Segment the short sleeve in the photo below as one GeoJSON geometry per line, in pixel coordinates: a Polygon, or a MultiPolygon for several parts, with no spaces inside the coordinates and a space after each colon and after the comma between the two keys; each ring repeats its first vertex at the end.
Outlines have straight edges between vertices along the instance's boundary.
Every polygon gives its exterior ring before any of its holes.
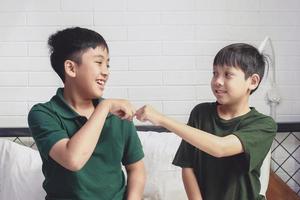
{"type": "Polygon", "coordinates": [[[242,127],[238,130],[232,133],[237,136],[241,142],[243,146],[246,157],[246,159],[248,166],[248,170],[251,171],[261,165],[265,157],[270,149],[277,130],[277,125],[271,117],[265,116],[258,119],[254,122],[249,124],[242,127]]]}
{"type": "MultiPolygon", "coordinates": [[[[182,140],[180,145],[176,153],[173,161],[172,164],[183,168],[191,168],[193,167],[193,163],[194,157],[195,147],[188,143],[184,140],[182,140]]],[[[195,108],[194,108],[191,113],[187,125],[194,127],[196,126],[196,114],[195,116],[196,111],[195,108]]]]}
{"type": "Polygon", "coordinates": [[[127,165],[132,164],[140,160],[144,157],[144,153],[142,147],[142,145],[139,138],[135,127],[133,123],[124,121],[125,124],[126,122],[128,126],[124,126],[124,127],[128,127],[123,131],[126,131],[125,136],[126,136],[125,141],[125,146],[123,155],[122,162],[123,165],[127,165]]]}
{"type": "Polygon", "coordinates": [[[57,119],[49,113],[45,112],[36,108],[32,108],[28,115],[28,123],[30,130],[38,148],[41,155],[43,157],[47,160],[49,156],[49,152],[54,144],[60,140],[64,138],[68,138],[68,136],[66,132],[61,127],[57,119]]]}

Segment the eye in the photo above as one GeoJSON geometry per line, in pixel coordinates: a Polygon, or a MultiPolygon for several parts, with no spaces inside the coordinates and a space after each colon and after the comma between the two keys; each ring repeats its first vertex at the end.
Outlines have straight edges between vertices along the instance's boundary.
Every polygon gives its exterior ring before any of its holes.
{"type": "Polygon", "coordinates": [[[102,65],[102,61],[97,61],[96,63],[100,65],[102,65]]]}
{"type": "Polygon", "coordinates": [[[217,72],[213,71],[213,77],[216,77],[218,75],[217,72]]]}
{"type": "Polygon", "coordinates": [[[228,72],[226,72],[225,75],[226,78],[230,78],[234,75],[232,73],[228,72]]]}

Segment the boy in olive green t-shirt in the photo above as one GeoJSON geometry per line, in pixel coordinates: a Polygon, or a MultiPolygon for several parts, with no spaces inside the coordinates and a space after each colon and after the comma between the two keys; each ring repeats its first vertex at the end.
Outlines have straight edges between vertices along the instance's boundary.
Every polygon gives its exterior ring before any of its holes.
{"type": "Polygon", "coordinates": [[[242,43],[237,43],[225,47],[219,51],[214,60],[213,67],[213,76],[211,82],[211,87],[217,101],[213,103],[203,103],[196,106],[192,111],[187,125],[178,122],[158,112],[151,107],[147,105],[139,109],[136,115],[139,120],[144,121],[149,121],[156,125],[163,126],[183,138],[182,142],[174,158],[173,164],[181,167],[183,181],[187,195],[190,200],[255,200],[266,199],[260,194],[261,185],[259,180],[260,176],[260,169],[275,136],[277,127],[273,119],[256,111],[255,108],[249,107],[249,97],[258,87],[264,74],[265,66],[265,58],[256,48],[250,45],[242,43]]]}
{"type": "Polygon", "coordinates": [[[142,159],[144,155],[140,141],[132,121],[135,111],[134,107],[126,100],[116,99],[101,99],[109,74],[109,53],[107,44],[101,35],[89,29],[76,27],[62,30],[50,36],[48,43],[51,54],[50,58],[52,67],[64,83],[64,87],[58,89],[56,95],[48,102],[33,106],[28,116],[29,127],[40,153],[43,163],[42,169],[45,179],[43,186],[47,194],[45,200],[120,200],[124,199],[141,200],[145,183],[145,171],[142,159]],[[127,181],[122,170],[124,164],[127,174],[127,181]]]}

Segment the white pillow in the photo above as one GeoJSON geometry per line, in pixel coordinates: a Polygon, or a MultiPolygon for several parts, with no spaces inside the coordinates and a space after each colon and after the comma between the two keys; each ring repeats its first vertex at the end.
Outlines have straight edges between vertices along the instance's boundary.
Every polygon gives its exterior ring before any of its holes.
{"type": "Polygon", "coordinates": [[[149,131],[145,132],[143,131],[139,131],[138,134],[143,145],[145,156],[144,161],[147,172],[147,178],[144,195],[145,199],[158,200],[182,200],[187,199],[182,180],[181,175],[181,168],[172,165],[172,162],[178,147],[181,141],[179,137],[172,133],[166,132],[155,132],[149,131]]]}
{"type": "Polygon", "coordinates": [[[0,199],[23,200],[38,200],[45,199],[46,194],[42,187],[42,183],[44,179],[42,172],[42,162],[38,151],[34,150],[30,148],[16,143],[6,139],[0,139],[0,199]]]}

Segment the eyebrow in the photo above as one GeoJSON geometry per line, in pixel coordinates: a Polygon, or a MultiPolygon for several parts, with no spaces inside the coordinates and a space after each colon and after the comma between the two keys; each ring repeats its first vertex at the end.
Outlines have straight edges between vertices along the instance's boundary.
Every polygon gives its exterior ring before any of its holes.
{"type": "MultiPolygon", "coordinates": [[[[101,55],[94,55],[93,57],[99,58],[97,57],[104,59],[105,57],[101,55]]],[[[110,61],[110,58],[106,59],[109,61],[110,61]]]]}

